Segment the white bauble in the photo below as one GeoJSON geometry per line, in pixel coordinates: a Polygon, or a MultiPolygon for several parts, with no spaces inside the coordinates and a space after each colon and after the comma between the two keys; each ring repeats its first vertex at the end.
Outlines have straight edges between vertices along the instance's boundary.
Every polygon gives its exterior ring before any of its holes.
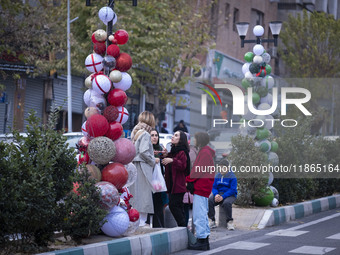
{"type": "Polygon", "coordinates": [[[110,211],[108,215],[103,219],[107,221],[101,228],[101,229],[104,233],[105,234],[111,237],[117,237],[122,235],[125,233],[129,226],[129,221],[130,223],[129,217],[126,211],[120,207],[118,206],[114,206],[110,211]]]}
{"type": "Polygon", "coordinates": [[[96,93],[100,94],[104,94],[108,93],[111,89],[111,81],[108,76],[104,75],[96,75],[94,79],[92,81],[92,88],[96,93]]]}
{"type": "Polygon", "coordinates": [[[256,55],[255,57],[254,55],[253,61],[254,63],[259,64],[263,62],[263,60],[262,56],[256,55]]]}
{"type": "Polygon", "coordinates": [[[253,51],[255,55],[262,55],[264,52],[264,48],[261,44],[257,44],[253,47],[253,51]]]}
{"type": "Polygon", "coordinates": [[[265,52],[265,53],[262,54],[263,61],[268,64],[269,64],[269,63],[271,59],[271,58],[270,54],[269,54],[265,52]]]}
{"type": "Polygon", "coordinates": [[[267,76],[265,76],[261,81],[261,86],[267,87],[269,89],[273,88],[275,84],[275,81],[273,77],[269,75],[267,76]]]}
{"type": "Polygon", "coordinates": [[[94,53],[93,53],[89,55],[88,55],[85,60],[85,65],[88,71],[92,72],[92,73],[101,71],[103,68],[103,63],[102,65],[103,57],[98,54],[94,53]]]}
{"type": "Polygon", "coordinates": [[[279,203],[278,199],[274,198],[273,199],[271,203],[272,208],[273,207],[277,207],[279,203]]]}
{"type": "Polygon", "coordinates": [[[249,71],[249,67],[251,63],[246,63],[242,66],[242,70],[243,74],[244,74],[249,71]]]}
{"type": "Polygon", "coordinates": [[[245,78],[248,79],[253,79],[254,75],[253,77],[253,74],[249,71],[245,73],[245,78]]]}
{"type": "Polygon", "coordinates": [[[126,72],[122,72],[122,77],[121,81],[117,82],[118,83],[113,83],[114,87],[117,88],[118,88],[124,91],[128,90],[131,86],[132,84],[132,80],[131,76],[127,73],[126,72]]]}
{"type": "Polygon", "coordinates": [[[107,25],[109,21],[111,21],[113,19],[114,15],[114,10],[113,12],[112,8],[108,7],[103,7],[99,10],[98,15],[99,17],[102,22],[107,25]]]}
{"type": "Polygon", "coordinates": [[[260,37],[263,36],[264,32],[264,28],[260,25],[256,25],[253,29],[253,33],[256,37],[260,37]]]}
{"type": "Polygon", "coordinates": [[[86,120],[82,125],[81,130],[84,136],[89,137],[88,133],[86,129],[86,120]]]}
{"type": "Polygon", "coordinates": [[[129,117],[129,113],[127,109],[125,107],[119,106],[117,108],[119,113],[118,118],[115,120],[118,122],[122,124],[122,125],[126,123],[129,117]]]}

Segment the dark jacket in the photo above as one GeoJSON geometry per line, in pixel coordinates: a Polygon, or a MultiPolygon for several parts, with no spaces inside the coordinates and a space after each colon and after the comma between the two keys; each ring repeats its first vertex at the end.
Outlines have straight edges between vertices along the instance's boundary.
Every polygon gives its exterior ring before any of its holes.
{"type": "Polygon", "coordinates": [[[220,173],[219,173],[215,176],[215,180],[213,185],[212,192],[214,196],[218,194],[222,194],[223,199],[224,199],[231,196],[237,197],[237,180],[235,175],[233,172],[229,172],[224,176],[220,173]]]}
{"type": "Polygon", "coordinates": [[[197,156],[190,174],[186,179],[187,182],[194,182],[194,194],[196,194],[208,198],[211,193],[214,181],[215,172],[214,171],[214,159],[215,151],[208,146],[204,146],[206,147],[201,148],[197,156]]]}
{"type": "Polygon", "coordinates": [[[172,163],[165,166],[165,177],[168,193],[185,193],[186,191],[186,181],[185,181],[187,162],[187,157],[185,152],[183,151],[179,151],[174,157],[172,157],[173,161],[172,163]]]}

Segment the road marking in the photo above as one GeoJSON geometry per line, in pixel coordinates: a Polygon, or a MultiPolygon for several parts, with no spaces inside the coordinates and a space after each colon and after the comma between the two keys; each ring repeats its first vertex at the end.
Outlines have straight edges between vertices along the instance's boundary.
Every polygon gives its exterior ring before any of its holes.
{"type": "Polygon", "coordinates": [[[331,251],[335,250],[337,248],[327,247],[309,246],[302,246],[298,248],[290,251],[288,252],[291,253],[307,254],[314,255],[322,255],[331,251]]]}
{"type": "Polygon", "coordinates": [[[224,251],[228,249],[247,250],[254,250],[270,245],[270,243],[266,243],[250,242],[241,241],[233,243],[223,246],[219,247],[215,249],[200,253],[200,255],[206,255],[213,254],[219,252],[224,251]]]}
{"type": "Polygon", "coordinates": [[[340,240],[340,233],[334,235],[327,237],[325,238],[327,239],[333,239],[340,240]]]}
{"type": "Polygon", "coordinates": [[[340,213],[336,213],[336,214],[331,215],[317,220],[306,223],[293,227],[286,229],[276,231],[268,233],[265,235],[282,236],[294,237],[310,232],[308,231],[298,231],[296,230],[300,229],[314,225],[340,216],[340,213]]]}
{"type": "Polygon", "coordinates": [[[279,231],[275,231],[267,234],[265,235],[280,236],[294,237],[310,232],[308,231],[303,231],[287,230],[277,230],[279,231]]]}
{"type": "Polygon", "coordinates": [[[317,220],[306,223],[298,226],[287,229],[288,230],[295,230],[311,226],[312,225],[318,224],[318,223],[326,221],[340,216],[340,213],[337,213],[323,218],[321,218],[317,220]]]}

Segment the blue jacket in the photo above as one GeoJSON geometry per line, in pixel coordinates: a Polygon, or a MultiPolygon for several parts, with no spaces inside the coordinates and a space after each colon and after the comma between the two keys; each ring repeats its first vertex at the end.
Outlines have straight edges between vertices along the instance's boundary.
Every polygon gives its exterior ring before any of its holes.
{"type": "Polygon", "coordinates": [[[237,180],[235,174],[232,172],[228,172],[224,177],[221,173],[217,173],[216,177],[215,178],[212,190],[213,195],[215,196],[219,194],[223,193],[222,197],[224,199],[228,197],[233,196],[237,197],[237,180]]]}

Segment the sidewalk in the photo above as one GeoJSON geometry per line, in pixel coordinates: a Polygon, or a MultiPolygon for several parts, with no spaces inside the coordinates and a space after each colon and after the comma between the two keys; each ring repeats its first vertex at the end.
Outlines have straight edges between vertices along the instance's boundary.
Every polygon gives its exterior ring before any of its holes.
{"type": "MultiPolygon", "coordinates": [[[[175,227],[177,228],[160,229],[156,232],[155,229],[141,229],[138,235],[115,239],[104,236],[96,236],[92,238],[95,243],[68,249],[60,250],[42,254],[86,255],[101,254],[99,255],[128,254],[154,254],[158,255],[174,253],[187,248],[188,240],[187,229],[183,227],[175,227]]],[[[331,196],[283,207],[275,208],[265,207],[267,208],[233,208],[234,223],[237,230],[261,229],[267,227],[276,225],[320,212],[340,207],[340,194],[331,196]]],[[[225,237],[225,235],[233,235],[233,231],[229,231],[224,227],[218,227],[211,230],[210,241],[213,242],[225,237]]],[[[220,215],[216,209],[216,216],[220,215]]]]}

